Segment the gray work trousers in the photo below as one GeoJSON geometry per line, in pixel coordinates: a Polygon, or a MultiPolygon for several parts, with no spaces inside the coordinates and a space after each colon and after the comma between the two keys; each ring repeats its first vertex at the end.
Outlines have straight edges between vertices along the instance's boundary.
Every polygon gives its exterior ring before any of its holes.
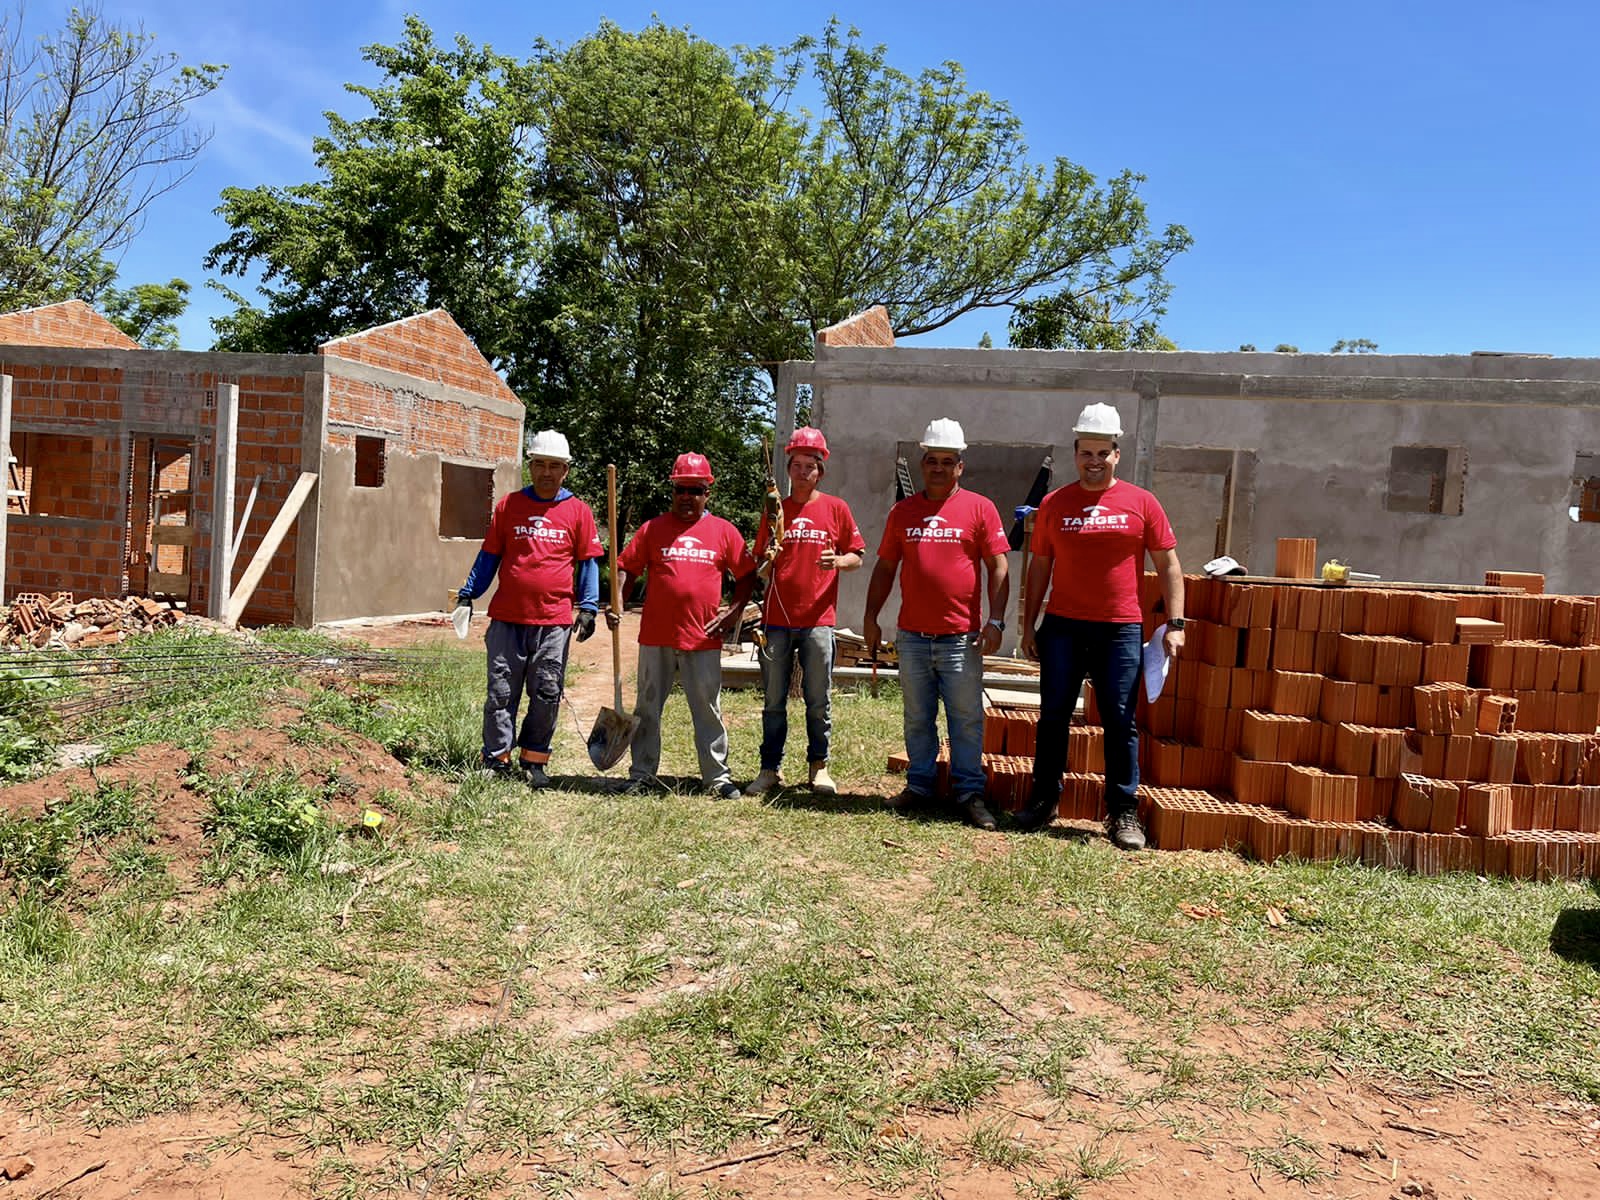
{"type": "Polygon", "coordinates": [[[731,781],[727,760],[727,735],[720,711],[721,650],[682,651],[670,647],[643,645],[639,647],[637,699],[634,712],[640,722],[632,747],[630,778],[647,781],[658,775],[661,753],[661,714],[675,677],[681,684],[691,714],[702,782],[708,790],[731,781]]]}
{"type": "Polygon", "coordinates": [[[516,744],[524,761],[543,763],[548,761],[562,698],[571,631],[568,625],[525,625],[491,620],[485,638],[487,653],[487,695],[483,711],[483,751],[485,759],[506,756],[516,744]],[[514,740],[517,713],[524,690],[528,696],[528,711],[514,740]]]}

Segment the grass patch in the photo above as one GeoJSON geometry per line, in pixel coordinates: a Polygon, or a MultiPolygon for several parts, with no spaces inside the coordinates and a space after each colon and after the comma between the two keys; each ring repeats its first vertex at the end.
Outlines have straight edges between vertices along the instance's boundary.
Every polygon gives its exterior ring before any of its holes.
{"type": "MultiPolygon", "coordinates": [[[[304,715],[299,742],[349,762],[342,731],[371,738],[447,787],[388,795],[386,833],[363,839],[326,819],[334,782],[307,788],[291,774],[214,775],[201,754],[192,784],[211,805],[202,901],[176,906],[143,794],[105,787],[0,825],[0,1038],[20,1051],[0,1058],[0,1097],[44,1115],[122,1121],[198,1104],[233,1103],[289,1146],[315,1154],[318,1194],[358,1196],[444,1172],[461,1195],[512,1187],[490,1164],[536,1155],[550,1191],[612,1187],[595,1160],[609,1138],[660,1153],[713,1156],[780,1136],[811,1144],[844,1174],[892,1189],[935,1191],[952,1151],[985,1169],[1013,1173],[1019,1195],[1077,1196],[1137,1171],[1109,1133],[1061,1154],[1030,1145],[996,1111],[1008,1087],[1070,1104],[1088,1092],[1133,1120],[1199,1103],[1225,1114],[1269,1110],[1274,1082],[1329,1070],[1428,1087],[1526,1087],[1561,1096],[1600,1099],[1600,970],[1571,947],[1600,904],[1593,888],[1452,877],[1425,879],[1340,865],[1257,865],[1223,855],[1118,855],[1100,839],[985,836],[935,814],[908,821],[883,812],[883,756],[901,740],[897,698],[844,692],[835,702],[835,799],[792,788],[768,800],[717,802],[690,792],[623,798],[592,782],[578,731],[564,718],[553,772],[574,782],[533,796],[521,783],[476,775],[483,656],[448,646],[386,687],[328,686],[244,667],[208,680],[186,716],[142,709],[116,736],[170,740],[183,719],[206,731],[272,710],[292,683],[304,715]],[[104,862],[108,890],[92,898],[68,896],[59,883],[89,848],[104,862]],[[916,1115],[938,1113],[963,1128],[946,1143],[914,1130],[916,1115]],[[443,1157],[472,1088],[474,1114],[448,1163],[443,1157]]],[[[1314,1183],[1326,1165],[1289,1132],[1243,1151],[1260,1178],[1314,1183]]],[[[755,774],[761,701],[751,692],[724,695],[736,779],[755,774]]],[[[663,772],[690,778],[697,768],[681,697],[666,712],[663,772]]],[[[803,732],[794,721],[786,767],[803,779],[803,732]]],[[[635,1190],[685,1191],[665,1174],[635,1190]]]]}

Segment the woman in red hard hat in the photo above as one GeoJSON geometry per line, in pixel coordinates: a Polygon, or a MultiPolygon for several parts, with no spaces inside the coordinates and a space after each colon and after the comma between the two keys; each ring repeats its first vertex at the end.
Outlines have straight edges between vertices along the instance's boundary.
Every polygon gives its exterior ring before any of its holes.
{"type": "MultiPolygon", "coordinates": [[[[847,504],[840,498],[819,490],[829,452],[824,435],[817,428],[797,428],[785,449],[791,495],[782,501],[781,543],[777,547],[763,609],[767,646],[760,658],[764,685],[763,736],[760,755],[761,771],[746,790],[746,795],[762,795],[781,785],[781,765],[787,733],[787,700],[795,659],[800,661],[806,716],[808,772],[813,793],[832,796],[838,789],[827,769],[831,727],[830,697],[839,573],[860,568],[865,543],[847,504]]],[[[772,540],[772,522],[765,513],[757,536],[756,557],[761,560],[772,540]]]]}

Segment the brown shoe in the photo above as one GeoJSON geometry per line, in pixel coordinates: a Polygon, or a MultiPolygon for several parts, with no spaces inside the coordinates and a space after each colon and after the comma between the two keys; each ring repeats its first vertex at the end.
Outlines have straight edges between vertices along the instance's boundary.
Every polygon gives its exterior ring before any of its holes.
{"type": "Polygon", "coordinates": [[[927,802],[932,798],[916,791],[907,786],[898,793],[885,799],[885,807],[891,811],[903,814],[908,812],[914,807],[927,802]]]}
{"type": "Polygon", "coordinates": [[[965,819],[974,826],[985,831],[994,831],[997,827],[997,822],[985,805],[981,795],[973,793],[961,797],[958,805],[965,819]]]}

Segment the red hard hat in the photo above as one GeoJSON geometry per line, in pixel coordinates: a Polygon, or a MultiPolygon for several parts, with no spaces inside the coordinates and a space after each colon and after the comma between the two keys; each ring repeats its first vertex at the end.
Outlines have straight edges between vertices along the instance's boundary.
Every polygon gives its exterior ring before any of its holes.
{"type": "Polygon", "coordinates": [[[823,433],[818,429],[809,426],[796,429],[785,449],[786,455],[791,455],[798,451],[808,451],[816,454],[825,461],[830,453],[823,433]]]}
{"type": "Polygon", "coordinates": [[[708,460],[703,454],[688,452],[679,455],[676,459],[669,477],[670,481],[687,480],[697,480],[710,484],[715,480],[708,460]]]}

